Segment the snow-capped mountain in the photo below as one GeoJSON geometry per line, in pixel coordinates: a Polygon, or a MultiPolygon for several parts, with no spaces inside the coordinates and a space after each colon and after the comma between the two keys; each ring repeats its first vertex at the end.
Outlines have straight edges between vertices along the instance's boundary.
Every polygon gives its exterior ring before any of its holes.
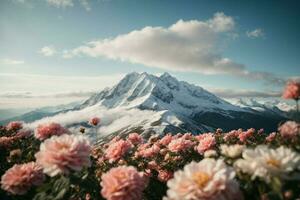
{"type": "Polygon", "coordinates": [[[267,109],[255,109],[252,107],[246,107],[234,105],[220,98],[200,87],[179,80],[166,73],[160,76],[156,76],[145,73],[130,73],[123,78],[120,82],[111,88],[107,88],[91,97],[81,104],[71,109],[60,112],[53,116],[44,118],[31,123],[30,126],[35,126],[40,123],[48,121],[57,121],[71,128],[79,128],[79,126],[87,126],[87,132],[89,127],[86,122],[90,117],[99,116],[102,120],[100,128],[97,131],[99,137],[115,134],[126,134],[133,131],[142,133],[145,135],[156,133],[176,132],[186,132],[199,133],[208,131],[212,131],[217,128],[228,130],[239,128],[264,128],[268,131],[274,130],[279,122],[285,118],[280,112],[271,112],[267,109]]]}
{"type": "Polygon", "coordinates": [[[227,101],[234,105],[238,106],[242,108],[247,108],[259,111],[268,112],[280,115],[286,116],[287,113],[296,109],[296,105],[280,100],[277,98],[230,98],[225,100],[227,101]]]}

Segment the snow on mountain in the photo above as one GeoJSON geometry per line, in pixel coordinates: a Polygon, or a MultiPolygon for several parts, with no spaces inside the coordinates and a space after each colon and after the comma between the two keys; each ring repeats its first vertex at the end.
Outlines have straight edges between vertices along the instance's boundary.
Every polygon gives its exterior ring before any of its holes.
{"type": "Polygon", "coordinates": [[[231,98],[225,100],[227,101],[234,105],[238,106],[242,108],[246,108],[253,109],[259,111],[267,111],[277,113],[275,114],[285,115],[285,112],[288,112],[292,110],[295,110],[296,108],[295,104],[291,104],[287,102],[280,100],[276,98],[231,98]]]}
{"type": "Polygon", "coordinates": [[[245,106],[244,102],[234,105],[220,98],[200,87],[179,80],[166,73],[160,76],[156,76],[145,73],[130,73],[123,78],[120,82],[111,88],[107,88],[98,93],[93,95],[83,103],[71,109],[60,112],[53,116],[45,117],[30,124],[29,127],[36,127],[38,124],[50,121],[56,121],[72,129],[77,129],[82,126],[86,127],[88,133],[93,134],[93,138],[98,138],[111,135],[119,134],[127,134],[130,132],[138,132],[148,136],[155,133],[161,134],[168,132],[176,133],[179,132],[191,132],[196,134],[203,132],[212,131],[217,128],[222,128],[226,130],[237,128],[251,128],[249,127],[272,129],[284,118],[280,114],[280,110],[271,113],[268,106],[264,107],[252,101],[247,103],[253,106],[245,106]],[[101,126],[98,130],[95,130],[86,123],[88,119],[97,115],[102,119],[101,126]]]}

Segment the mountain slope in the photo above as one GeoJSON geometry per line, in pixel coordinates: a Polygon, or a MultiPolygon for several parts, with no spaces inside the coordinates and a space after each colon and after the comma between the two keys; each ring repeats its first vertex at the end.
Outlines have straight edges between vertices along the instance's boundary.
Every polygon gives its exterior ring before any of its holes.
{"type": "Polygon", "coordinates": [[[31,123],[30,126],[36,126],[40,123],[48,121],[57,121],[75,130],[81,126],[86,126],[88,133],[92,134],[94,138],[117,134],[126,134],[133,131],[142,133],[147,136],[154,133],[179,132],[187,132],[198,133],[212,131],[217,128],[222,128],[228,130],[239,128],[264,128],[268,131],[272,131],[276,129],[278,122],[285,119],[280,113],[271,112],[267,109],[262,109],[258,110],[248,107],[236,106],[220,98],[200,87],[179,80],[166,73],[158,77],[147,73],[130,73],[123,78],[120,82],[111,88],[107,88],[99,93],[92,96],[81,104],[71,109],[56,113],[54,116],[44,118],[31,123]],[[101,127],[97,130],[92,129],[86,122],[89,118],[94,116],[98,116],[102,118],[101,127]],[[94,134],[96,130],[98,134],[94,134]]]}

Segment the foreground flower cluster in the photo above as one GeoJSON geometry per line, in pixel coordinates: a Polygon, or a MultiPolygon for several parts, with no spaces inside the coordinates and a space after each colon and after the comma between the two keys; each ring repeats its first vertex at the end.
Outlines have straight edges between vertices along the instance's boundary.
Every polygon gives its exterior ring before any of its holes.
{"type": "MultiPolygon", "coordinates": [[[[295,199],[300,197],[300,124],[294,121],[287,121],[278,128],[278,132],[268,134],[261,130],[250,129],[246,130],[241,129],[224,132],[219,128],[213,133],[206,133],[195,135],[188,133],[171,135],[167,134],[162,136],[154,135],[147,140],[137,133],[132,133],[122,138],[117,136],[100,144],[91,145],[88,138],[82,133],[72,133],[66,128],[56,123],[42,124],[32,131],[23,128],[23,122],[13,122],[1,128],[0,146],[1,154],[1,186],[0,197],[4,199],[79,199],[135,200],[150,199],[177,200],[219,200],[266,199],[295,199]]],[[[99,125],[97,123],[89,123],[91,127],[99,125]]]]}

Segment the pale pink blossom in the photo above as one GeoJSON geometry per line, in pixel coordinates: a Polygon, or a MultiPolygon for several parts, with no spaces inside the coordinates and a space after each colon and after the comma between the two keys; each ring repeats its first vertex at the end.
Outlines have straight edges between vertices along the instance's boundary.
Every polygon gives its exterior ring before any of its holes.
{"type": "Polygon", "coordinates": [[[6,129],[9,130],[17,130],[22,129],[23,125],[23,122],[19,121],[12,121],[11,123],[10,121],[8,125],[6,125],[6,129]]]}
{"type": "Polygon", "coordinates": [[[18,139],[25,138],[25,137],[29,137],[32,133],[32,131],[28,129],[21,129],[21,130],[17,132],[17,133],[14,137],[18,139]]]}
{"type": "Polygon", "coordinates": [[[13,137],[9,137],[3,136],[1,137],[0,138],[0,147],[6,147],[10,146],[13,142],[15,138],[13,137]]]}
{"type": "Polygon", "coordinates": [[[208,134],[203,134],[198,136],[199,143],[197,147],[195,148],[197,149],[198,153],[202,154],[206,151],[214,147],[216,143],[214,135],[210,133],[206,133],[208,134]]]}
{"type": "Polygon", "coordinates": [[[242,131],[241,129],[237,130],[233,130],[228,133],[225,134],[223,138],[225,142],[227,142],[231,140],[232,139],[233,139],[237,138],[242,131]]]}
{"type": "Polygon", "coordinates": [[[255,134],[255,129],[253,128],[248,129],[247,131],[241,132],[240,133],[238,136],[240,141],[242,142],[246,142],[246,140],[252,136],[253,136],[254,132],[255,134]]]}
{"type": "Polygon", "coordinates": [[[132,133],[128,135],[128,139],[131,143],[135,145],[143,143],[143,138],[137,133],[132,133]]]}
{"type": "Polygon", "coordinates": [[[46,140],[41,144],[39,152],[35,154],[36,162],[42,166],[45,173],[52,177],[58,174],[69,174],[70,170],[79,171],[84,167],[90,166],[90,160],[91,146],[89,140],[85,136],[81,135],[71,135],[65,134],[61,136],[54,136],[46,140]]]}
{"type": "Polygon", "coordinates": [[[235,173],[232,167],[226,165],[223,160],[217,160],[206,158],[199,162],[200,163],[192,162],[185,166],[183,170],[180,170],[174,173],[174,178],[169,180],[167,184],[168,187],[167,196],[165,199],[170,200],[234,200],[243,200],[242,194],[239,188],[239,184],[235,181],[235,173]]]}
{"type": "Polygon", "coordinates": [[[276,137],[276,132],[273,132],[267,136],[266,139],[267,142],[272,142],[276,137]]]}
{"type": "Polygon", "coordinates": [[[160,148],[157,144],[153,144],[151,147],[146,148],[139,151],[138,150],[138,155],[145,158],[149,158],[154,156],[160,152],[160,148]]]}
{"type": "Polygon", "coordinates": [[[300,82],[291,81],[289,82],[288,82],[284,90],[282,97],[286,99],[293,99],[298,100],[300,95],[300,82]]]}
{"type": "Polygon", "coordinates": [[[62,135],[70,132],[65,128],[60,125],[60,124],[51,122],[53,123],[42,124],[37,127],[34,134],[36,138],[40,140],[44,140],[50,137],[55,135],[57,136],[62,135]]]}
{"type": "Polygon", "coordinates": [[[91,125],[96,126],[100,123],[100,118],[96,117],[94,117],[90,119],[89,122],[91,125]]]}
{"type": "Polygon", "coordinates": [[[167,146],[172,140],[172,135],[170,134],[165,135],[163,138],[162,137],[159,141],[159,144],[162,145],[167,146]]]}
{"type": "Polygon", "coordinates": [[[160,167],[157,163],[156,161],[150,161],[147,166],[148,169],[156,170],[160,169],[160,167]]]}
{"type": "Polygon", "coordinates": [[[41,167],[35,163],[34,162],[30,162],[30,163],[15,165],[11,168],[7,170],[1,179],[1,188],[6,191],[12,194],[17,195],[22,195],[26,193],[32,186],[38,186],[42,184],[44,180],[44,175],[41,167]]]}
{"type": "Polygon", "coordinates": [[[294,121],[288,121],[286,122],[279,127],[278,129],[280,133],[283,138],[292,138],[298,135],[299,135],[300,129],[300,124],[294,121]]]}
{"type": "Polygon", "coordinates": [[[110,169],[107,173],[103,174],[101,178],[102,180],[100,184],[101,184],[102,188],[101,193],[104,198],[108,200],[141,200],[142,198],[142,193],[146,186],[146,179],[144,175],[144,173],[138,172],[134,167],[130,166],[121,166],[119,167],[110,169]]]}
{"type": "Polygon", "coordinates": [[[172,178],[173,178],[173,172],[165,170],[158,170],[158,177],[157,175],[158,180],[162,182],[166,182],[172,178]]]}
{"type": "Polygon", "coordinates": [[[105,151],[105,157],[111,162],[112,162],[116,161],[124,156],[128,151],[131,147],[131,143],[122,139],[121,139],[117,141],[109,145],[109,146],[105,151]]]}
{"type": "Polygon", "coordinates": [[[183,138],[187,140],[191,140],[193,137],[194,136],[190,133],[186,133],[182,135],[182,139],[183,138]]]}
{"type": "Polygon", "coordinates": [[[179,138],[177,139],[173,139],[170,144],[169,142],[168,148],[170,151],[175,152],[185,151],[191,148],[195,143],[189,140],[187,140],[183,138],[179,138]]]}

